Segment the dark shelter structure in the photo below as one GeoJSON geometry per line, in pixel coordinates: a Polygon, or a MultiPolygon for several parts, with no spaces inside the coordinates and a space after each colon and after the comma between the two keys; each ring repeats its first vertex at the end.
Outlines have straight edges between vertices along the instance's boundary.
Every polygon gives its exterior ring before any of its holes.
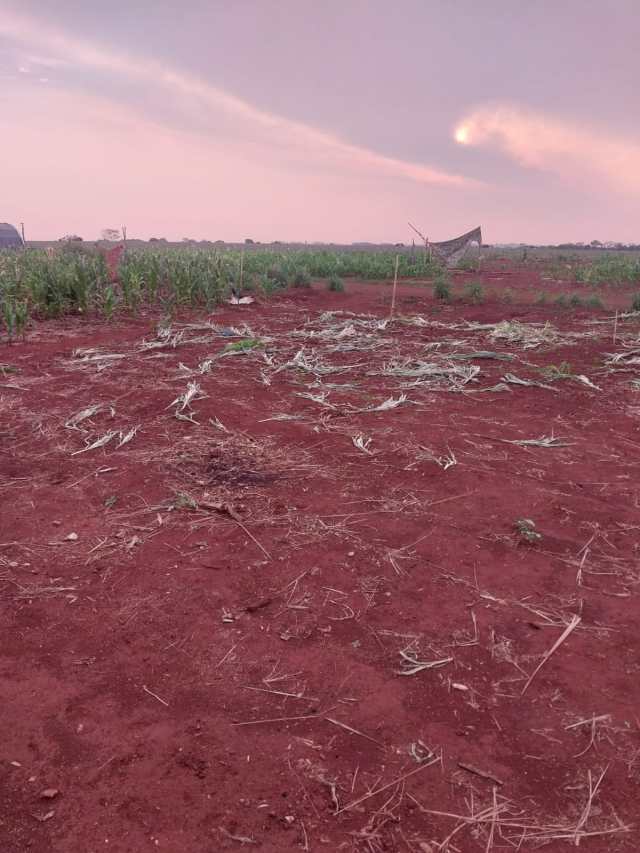
{"type": "Polygon", "coordinates": [[[480,249],[482,242],[482,237],[481,228],[478,227],[461,236],[447,241],[439,242],[430,242],[429,244],[433,251],[438,256],[445,262],[447,266],[453,266],[473,249],[480,249]]]}
{"type": "Polygon", "coordinates": [[[23,242],[19,233],[15,227],[7,223],[0,223],[0,250],[5,249],[14,249],[23,247],[23,242]]]}

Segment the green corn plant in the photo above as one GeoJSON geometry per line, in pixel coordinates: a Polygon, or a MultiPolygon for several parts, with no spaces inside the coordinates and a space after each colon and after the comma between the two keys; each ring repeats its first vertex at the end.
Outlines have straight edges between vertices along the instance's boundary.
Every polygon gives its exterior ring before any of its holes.
{"type": "Polygon", "coordinates": [[[480,282],[470,282],[465,289],[465,296],[472,302],[478,304],[484,302],[484,291],[480,282]]]}
{"type": "Polygon", "coordinates": [[[281,284],[266,273],[264,273],[258,277],[257,286],[264,296],[270,297],[279,290],[281,289],[281,284]]]}
{"type": "Polygon", "coordinates": [[[310,276],[308,272],[305,268],[301,268],[294,273],[292,281],[293,287],[300,288],[309,288],[311,285],[311,280],[310,276]]]}
{"type": "Polygon", "coordinates": [[[102,304],[102,309],[107,320],[111,320],[113,316],[116,305],[116,294],[112,285],[108,285],[103,291],[102,304]]]}
{"type": "Polygon", "coordinates": [[[138,308],[141,301],[144,283],[141,273],[137,272],[133,272],[130,276],[129,283],[129,306],[134,313],[138,308]]]}
{"type": "Polygon", "coordinates": [[[29,315],[27,301],[14,302],[14,304],[14,318],[16,334],[20,336],[24,340],[26,336],[26,328],[29,315]]]}
{"type": "MultiPolygon", "coordinates": [[[[236,248],[221,247],[129,248],[120,266],[123,305],[134,311],[143,303],[176,306],[211,306],[223,299],[231,282],[238,283],[241,252],[236,248]]],[[[105,306],[105,289],[110,281],[105,255],[91,247],[75,247],[55,250],[29,250],[17,256],[0,252],[0,294],[8,291],[19,300],[27,300],[30,312],[43,317],[60,316],[68,312],[104,311],[109,309],[109,296],[105,306]]],[[[308,279],[355,278],[381,280],[392,278],[397,253],[399,257],[398,275],[407,278],[443,274],[438,261],[429,261],[421,252],[374,250],[291,248],[277,244],[243,251],[243,285],[254,282],[267,294],[293,285],[304,286],[308,279]]]]}
{"type": "Polygon", "coordinates": [[[10,344],[13,339],[16,327],[15,304],[13,300],[7,296],[3,299],[2,306],[2,316],[7,333],[10,344]]]}
{"type": "Polygon", "coordinates": [[[90,296],[94,279],[94,271],[82,260],[78,260],[70,271],[69,282],[69,296],[70,308],[74,308],[81,313],[86,313],[89,306],[90,296]]]}
{"type": "Polygon", "coordinates": [[[451,301],[452,296],[449,279],[443,275],[436,276],[433,292],[435,298],[442,301],[447,302],[451,301]]]}

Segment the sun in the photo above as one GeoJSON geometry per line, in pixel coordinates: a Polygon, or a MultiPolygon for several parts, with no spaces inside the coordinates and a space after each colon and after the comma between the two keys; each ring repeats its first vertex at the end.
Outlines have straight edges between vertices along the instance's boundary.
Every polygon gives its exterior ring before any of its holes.
{"type": "Polygon", "coordinates": [[[469,127],[465,125],[461,125],[455,130],[454,135],[455,141],[461,144],[468,144],[470,140],[469,139],[469,127]]]}

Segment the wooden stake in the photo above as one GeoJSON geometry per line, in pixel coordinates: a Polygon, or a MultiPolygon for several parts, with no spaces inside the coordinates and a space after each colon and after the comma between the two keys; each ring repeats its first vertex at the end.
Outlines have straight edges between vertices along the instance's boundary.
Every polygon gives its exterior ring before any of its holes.
{"type": "Polygon", "coordinates": [[[390,313],[389,319],[392,319],[394,314],[396,301],[397,282],[398,274],[399,259],[399,255],[396,255],[395,262],[394,279],[391,304],[390,313]]]}
{"type": "Polygon", "coordinates": [[[613,343],[615,344],[616,342],[617,334],[618,314],[618,310],[616,310],[614,322],[613,333],[613,343]]]}

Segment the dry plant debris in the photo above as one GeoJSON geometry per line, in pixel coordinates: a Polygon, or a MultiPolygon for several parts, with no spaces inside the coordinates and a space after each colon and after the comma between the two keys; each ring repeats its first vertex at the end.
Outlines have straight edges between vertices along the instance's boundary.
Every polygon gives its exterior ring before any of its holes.
{"type": "MultiPolygon", "coordinates": [[[[39,342],[20,344],[20,385],[30,393],[0,395],[0,527],[0,596],[13,629],[6,656],[15,712],[7,743],[9,814],[21,815],[21,791],[64,790],[55,814],[28,818],[37,831],[61,822],[64,803],[78,802],[65,818],[74,837],[93,844],[96,791],[123,798],[136,813],[157,815],[159,838],[172,819],[158,817],[157,804],[184,794],[184,840],[196,850],[213,831],[221,846],[441,853],[570,847],[635,851],[633,793],[640,778],[632,660],[634,612],[640,587],[633,399],[638,344],[623,330],[611,347],[611,328],[584,331],[574,318],[537,323],[495,319],[495,305],[477,305],[462,321],[458,304],[443,306],[436,320],[417,299],[406,316],[402,283],[393,319],[374,288],[342,296],[350,312],[315,310],[337,304],[318,291],[245,307],[250,326],[237,323],[238,308],[218,307],[212,321],[164,322],[143,341],[139,319],[98,338],[77,328],[62,357],[49,355],[46,327],[39,342]],[[32,736],[45,765],[78,766],[91,785],[49,777],[30,787],[21,718],[32,719],[35,684],[45,683],[56,703],[37,708],[32,736]],[[72,673],[86,678],[83,700],[100,721],[99,754],[71,742],[88,724],[72,673]],[[570,345],[573,369],[545,373],[542,355],[570,345]],[[200,796],[214,784],[227,812],[211,822],[211,803],[200,796]],[[61,706],[69,708],[71,732],[61,740],[52,721],[61,706]],[[91,694],[98,677],[99,713],[91,694]],[[46,361],[47,381],[33,366],[46,361]]],[[[115,838],[127,821],[125,807],[110,813],[115,838]]]]}

